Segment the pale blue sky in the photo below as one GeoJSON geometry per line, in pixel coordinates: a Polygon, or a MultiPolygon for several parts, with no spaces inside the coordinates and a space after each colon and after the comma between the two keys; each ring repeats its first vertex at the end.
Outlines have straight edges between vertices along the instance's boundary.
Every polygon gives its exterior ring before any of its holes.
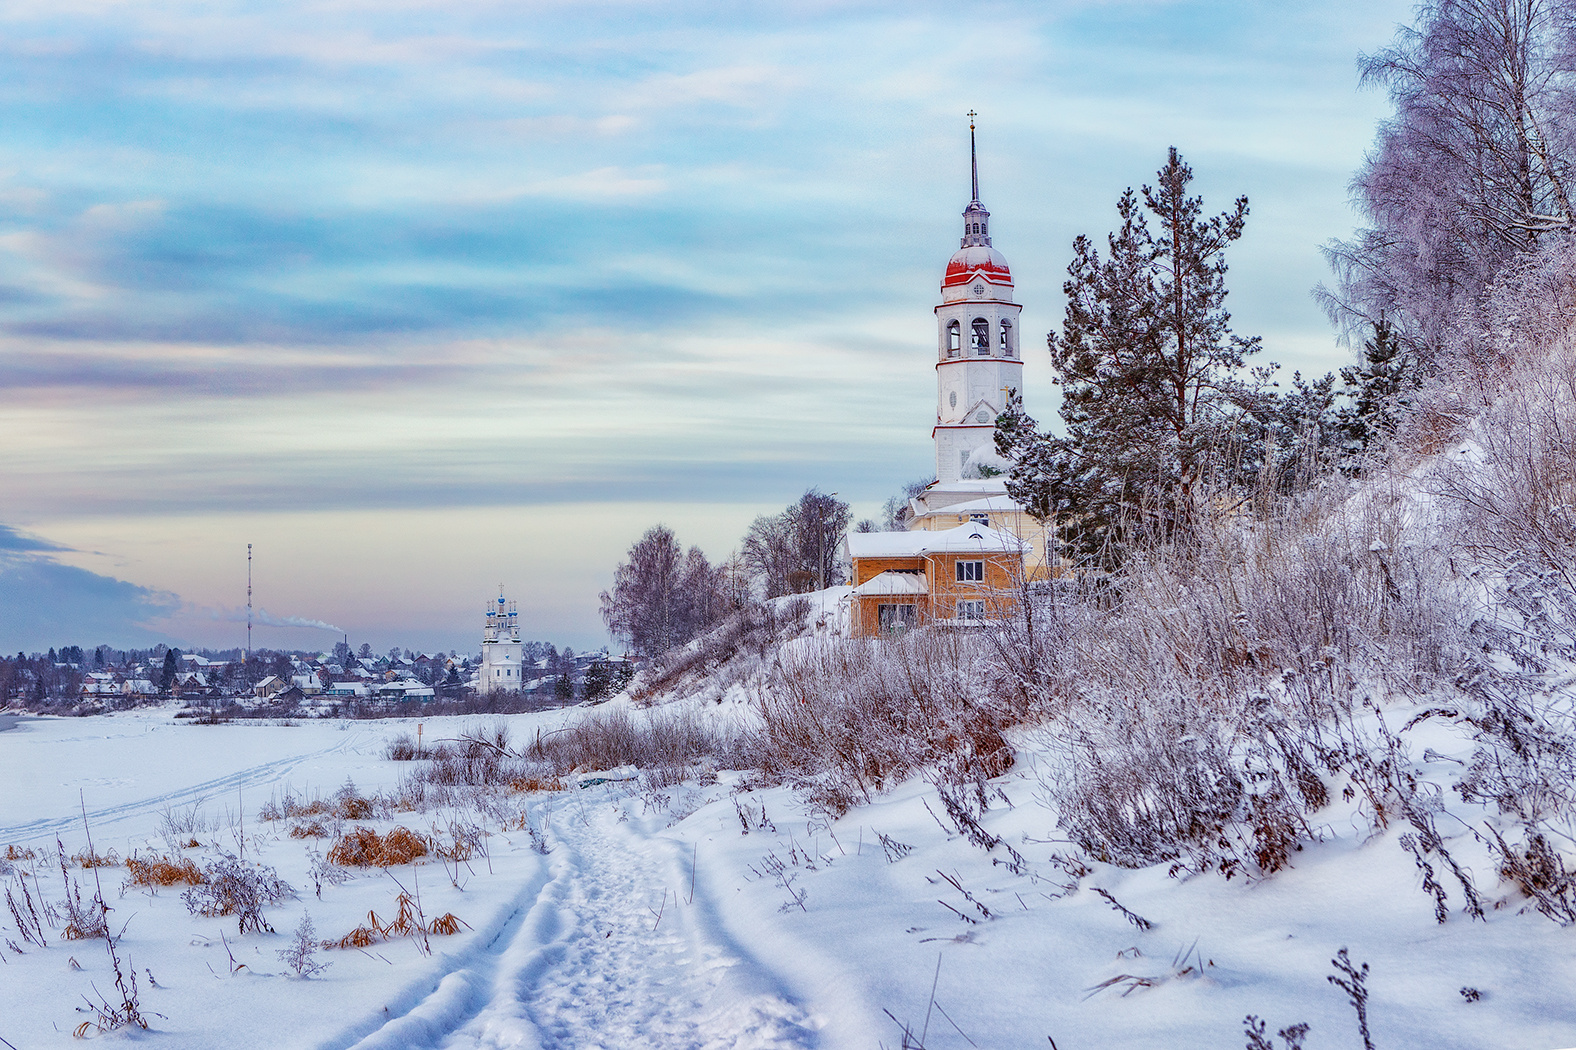
{"type": "MultiPolygon", "coordinates": [[[[1346,360],[1307,292],[1324,275],[1317,245],[1353,227],[1345,186],[1385,110],[1383,98],[1356,89],[1355,54],[1384,45],[1410,10],[1404,3],[1142,3],[810,4],[116,3],[0,4],[0,522],[14,542],[0,544],[0,650],[164,638],[200,645],[239,644],[247,541],[258,544],[258,601],[274,615],[328,620],[376,646],[474,647],[487,593],[503,581],[532,634],[581,647],[602,641],[595,600],[619,555],[647,525],[664,520],[715,557],[725,555],[754,514],[778,509],[811,484],[837,491],[863,514],[930,465],[932,307],[967,197],[967,110],[980,111],[981,189],[1033,334],[1055,325],[1072,236],[1108,230],[1121,189],[1147,180],[1176,144],[1215,209],[1246,192],[1253,210],[1229,277],[1237,331],[1264,336],[1267,358],[1320,373],[1346,360]]],[[[1030,411],[1055,414],[1044,353],[1029,350],[1030,411]]],[[[265,627],[259,644],[328,645],[327,632],[265,627]]]]}

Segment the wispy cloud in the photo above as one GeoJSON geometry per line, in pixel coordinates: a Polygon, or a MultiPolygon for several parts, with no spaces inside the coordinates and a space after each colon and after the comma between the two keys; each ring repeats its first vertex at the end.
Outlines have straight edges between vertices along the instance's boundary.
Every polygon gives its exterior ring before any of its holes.
{"type": "Polygon", "coordinates": [[[48,554],[69,549],[22,533],[12,527],[0,525],[0,652],[35,651],[70,644],[149,644],[166,638],[156,623],[180,606],[177,596],[58,562],[48,554]]]}
{"type": "Polygon", "coordinates": [[[10,553],[31,552],[66,551],[70,549],[51,542],[42,538],[25,533],[10,526],[0,524],[0,552],[10,553]]]}

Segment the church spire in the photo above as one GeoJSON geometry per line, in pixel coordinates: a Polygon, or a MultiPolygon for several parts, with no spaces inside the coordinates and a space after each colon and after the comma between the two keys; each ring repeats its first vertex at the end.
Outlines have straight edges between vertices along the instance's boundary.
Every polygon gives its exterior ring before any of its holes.
{"type": "Polygon", "coordinates": [[[975,119],[977,115],[972,109],[968,114],[970,121],[971,149],[972,202],[979,202],[977,159],[977,154],[975,140],[975,119]]]}
{"type": "Polygon", "coordinates": [[[965,220],[964,231],[961,247],[987,246],[991,244],[988,228],[989,213],[979,201],[977,154],[975,131],[975,119],[977,115],[972,109],[968,115],[970,120],[971,166],[971,200],[963,215],[965,220]]]}

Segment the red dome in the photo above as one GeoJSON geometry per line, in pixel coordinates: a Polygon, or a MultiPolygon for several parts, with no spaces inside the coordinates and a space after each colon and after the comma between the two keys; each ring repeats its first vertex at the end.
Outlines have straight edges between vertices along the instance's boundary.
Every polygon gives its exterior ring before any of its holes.
{"type": "Polygon", "coordinates": [[[1011,285],[1012,281],[1010,270],[1004,257],[989,245],[973,245],[961,248],[952,256],[946,268],[942,284],[943,289],[966,284],[978,274],[995,283],[1011,285]]]}

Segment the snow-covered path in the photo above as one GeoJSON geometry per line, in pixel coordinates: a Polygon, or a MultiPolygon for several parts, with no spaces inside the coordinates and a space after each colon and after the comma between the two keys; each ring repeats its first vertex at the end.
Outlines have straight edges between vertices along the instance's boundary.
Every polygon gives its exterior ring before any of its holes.
{"type": "Polygon", "coordinates": [[[626,807],[601,799],[578,799],[539,810],[544,823],[551,822],[548,874],[491,939],[472,956],[460,958],[432,993],[355,1045],[358,1050],[411,1047],[589,1050],[626,1047],[770,1050],[815,1047],[818,1039],[809,1017],[761,961],[750,956],[726,934],[701,886],[690,891],[689,858],[680,856],[680,845],[629,816],[626,807]]]}

